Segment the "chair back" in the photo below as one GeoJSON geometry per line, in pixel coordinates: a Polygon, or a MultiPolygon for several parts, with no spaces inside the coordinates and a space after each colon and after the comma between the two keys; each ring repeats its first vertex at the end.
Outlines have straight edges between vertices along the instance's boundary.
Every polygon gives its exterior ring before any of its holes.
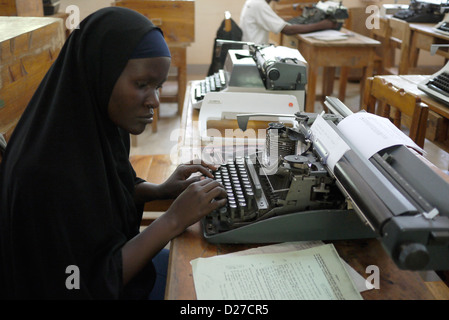
{"type": "Polygon", "coordinates": [[[399,49],[399,60],[396,67],[394,60],[394,55],[392,61],[393,63],[387,69],[388,73],[393,74],[408,74],[409,63],[408,59],[409,55],[411,38],[411,30],[408,22],[403,20],[394,18],[388,19],[390,33],[389,36],[389,51],[390,49],[393,56],[395,49],[399,49]]]}

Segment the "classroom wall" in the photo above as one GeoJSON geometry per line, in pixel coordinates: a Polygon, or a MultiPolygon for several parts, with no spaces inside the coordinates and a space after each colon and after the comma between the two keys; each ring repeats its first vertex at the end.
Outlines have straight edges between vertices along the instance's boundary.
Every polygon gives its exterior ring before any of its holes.
{"type": "MultiPolygon", "coordinates": [[[[233,19],[239,24],[240,18],[240,13],[245,0],[195,0],[195,42],[191,44],[187,51],[187,57],[188,71],[193,69],[193,73],[198,72],[206,72],[212,57],[213,42],[218,28],[224,18],[224,11],[230,11],[233,19]]],[[[77,5],[80,9],[80,18],[82,19],[91,13],[101,8],[109,6],[114,1],[110,0],[60,0],[60,7],[59,11],[65,12],[67,5],[77,5]]],[[[396,0],[378,0],[374,1],[360,0],[343,0],[343,5],[349,8],[362,7],[372,4],[380,5],[386,3],[394,3],[396,0]]],[[[441,57],[430,56],[427,52],[423,52],[420,56],[419,64],[427,64],[436,62],[435,59],[440,59],[441,57]]],[[[409,0],[397,0],[396,3],[409,3],[409,0]]]]}
{"type": "Polygon", "coordinates": [[[210,64],[212,56],[213,45],[217,30],[224,18],[224,12],[228,10],[237,24],[239,25],[241,9],[246,0],[228,0],[224,1],[216,0],[195,0],[195,42],[188,50],[188,64],[210,64]]]}
{"type": "MultiPolygon", "coordinates": [[[[187,51],[187,65],[209,65],[212,57],[213,43],[216,32],[224,18],[224,11],[230,11],[233,19],[238,23],[240,19],[240,12],[245,0],[195,0],[195,42],[191,44],[187,51]]],[[[114,1],[108,0],[60,0],[60,7],[58,11],[65,12],[67,6],[72,5],[77,5],[80,9],[80,18],[82,19],[91,13],[101,8],[109,6],[114,1]]]]}

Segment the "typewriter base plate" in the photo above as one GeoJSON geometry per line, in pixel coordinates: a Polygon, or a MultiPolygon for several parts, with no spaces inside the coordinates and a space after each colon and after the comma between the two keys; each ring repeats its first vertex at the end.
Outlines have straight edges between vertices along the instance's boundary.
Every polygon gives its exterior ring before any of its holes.
{"type": "Polygon", "coordinates": [[[369,226],[365,225],[357,214],[351,210],[311,210],[278,216],[263,220],[221,233],[211,234],[203,233],[206,240],[211,243],[271,243],[293,241],[322,240],[345,240],[350,239],[373,238],[378,236],[369,226]]]}

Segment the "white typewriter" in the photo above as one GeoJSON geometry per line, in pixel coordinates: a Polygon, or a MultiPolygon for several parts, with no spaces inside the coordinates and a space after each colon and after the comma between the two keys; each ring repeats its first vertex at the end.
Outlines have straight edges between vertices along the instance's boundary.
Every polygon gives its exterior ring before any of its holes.
{"type": "Polygon", "coordinates": [[[225,92],[211,92],[205,95],[199,114],[199,122],[198,124],[200,137],[203,145],[209,143],[222,144],[228,141],[242,145],[245,144],[263,144],[265,139],[265,130],[269,122],[275,121],[284,123],[293,126],[295,122],[293,115],[301,110],[297,101],[296,97],[291,95],[265,94],[250,92],[225,92]],[[262,122],[263,135],[253,130],[249,135],[247,130],[245,136],[241,135],[242,131],[237,120],[237,115],[242,116],[251,117],[251,121],[257,121],[262,122]],[[213,126],[218,123],[227,122],[227,129],[223,132],[213,126]],[[276,113],[276,115],[267,117],[266,115],[276,113]]]}
{"type": "Polygon", "coordinates": [[[444,20],[440,22],[433,27],[433,30],[438,33],[448,36],[449,36],[449,21],[445,20],[444,20]]]}
{"type": "MultiPolygon", "coordinates": [[[[444,104],[449,106],[449,61],[445,66],[434,74],[430,76],[420,83],[418,84],[418,88],[433,98],[439,101],[444,104]]],[[[431,56],[435,54],[439,47],[449,47],[449,44],[435,44],[431,46],[430,50],[431,56]]]]}
{"type": "Polygon", "coordinates": [[[201,108],[205,95],[210,92],[248,92],[270,94],[275,94],[292,95],[296,97],[299,106],[303,111],[305,100],[305,87],[307,83],[307,63],[297,49],[280,46],[257,46],[251,43],[248,49],[229,50],[225,61],[224,68],[202,80],[192,82],[190,97],[193,107],[197,109],[201,108]]]}

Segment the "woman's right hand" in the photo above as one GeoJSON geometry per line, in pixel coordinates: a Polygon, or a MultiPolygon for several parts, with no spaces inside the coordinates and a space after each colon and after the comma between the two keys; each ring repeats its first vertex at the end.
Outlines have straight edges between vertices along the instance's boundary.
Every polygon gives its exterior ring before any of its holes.
{"type": "Polygon", "coordinates": [[[215,210],[225,205],[227,201],[226,191],[220,183],[210,178],[208,178],[192,183],[176,198],[165,214],[174,224],[178,234],[183,232],[186,228],[200,220],[201,218],[215,210]]]}

